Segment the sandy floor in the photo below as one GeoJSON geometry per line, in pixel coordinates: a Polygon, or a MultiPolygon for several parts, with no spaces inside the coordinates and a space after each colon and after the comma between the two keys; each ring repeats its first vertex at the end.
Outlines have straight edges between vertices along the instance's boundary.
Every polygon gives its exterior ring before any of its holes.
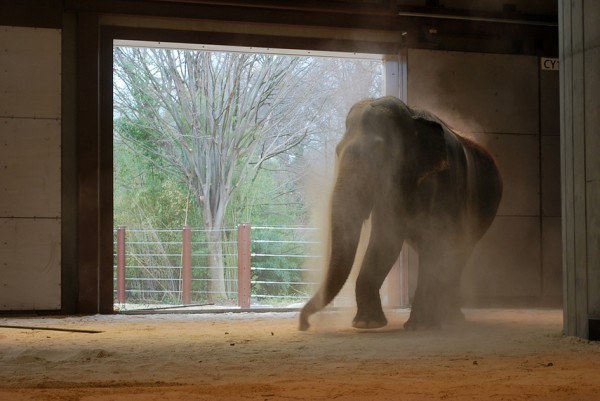
{"type": "Polygon", "coordinates": [[[314,317],[312,330],[297,332],[297,313],[115,316],[52,318],[0,318],[0,325],[42,326],[67,329],[98,330],[102,333],[86,333],[0,328],[0,400],[136,401],[143,400],[438,400],[598,400],[600,396],[600,344],[561,336],[562,312],[557,310],[466,310],[467,321],[459,326],[437,331],[406,332],[401,326],[408,317],[407,311],[388,311],[389,327],[375,331],[356,331],[349,326],[352,316],[349,312],[324,312],[314,317]]]}

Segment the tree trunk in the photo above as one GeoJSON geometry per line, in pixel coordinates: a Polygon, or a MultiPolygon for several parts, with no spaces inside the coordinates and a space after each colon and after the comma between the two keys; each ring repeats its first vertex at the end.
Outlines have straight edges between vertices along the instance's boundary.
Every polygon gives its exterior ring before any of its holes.
{"type": "MultiPolygon", "coordinates": [[[[224,301],[228,298],[226,293],[224,260],[223,253],[222,232],[224,217],[224,211],[228,200],[224,194],[218,194],[221,196],[215,197],[204,195],[198,196],[199,203],[202,207],[207,239],[209,279],[207,293],[207,297],[209,301],[217,303],[224,301]],[[215,204],[210,203],[211,199],[215,204]],[[225,201],[225,204],[219,204],[225,201]]],[[[210,191],[203,187],[204,193],[210,193],[210,191]]]]}
{"type": "Polygon", "coordinates": [[[225,274],[223,252],[221,231],[219,228],[212,231],[207,231],[207,235],[209,256],[209,277],[210,279],[208,287],[208,300],[212,302],[217,302],[225,300],[228,298],[225,288],[225,274]]]}

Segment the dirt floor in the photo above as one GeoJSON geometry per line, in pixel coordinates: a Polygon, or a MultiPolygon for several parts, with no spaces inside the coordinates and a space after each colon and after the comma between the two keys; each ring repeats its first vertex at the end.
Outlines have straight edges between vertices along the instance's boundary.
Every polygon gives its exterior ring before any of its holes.
{"type": "Polygon", "coordinates": [[[297,331],[297,313],[250,314],[246,313],[71,317],[61,318],[0,318],[0,325],[28,326],[101,331],[97,333],[0,328],[0,400],[138,401],[225,400],[582,400],[600,400],[600,344],[562,336],[562,312],[558,310],[496,310],[466,310],[467,321],[463,324],[442,330],[410,332],[401,327],[409,316],[405,310],[386,311],[390,324],[386,328],[373,331],[360,331],[350,328],[352,312],[338,311],[323,312],[313,317],[311,331],[297,331]]]}

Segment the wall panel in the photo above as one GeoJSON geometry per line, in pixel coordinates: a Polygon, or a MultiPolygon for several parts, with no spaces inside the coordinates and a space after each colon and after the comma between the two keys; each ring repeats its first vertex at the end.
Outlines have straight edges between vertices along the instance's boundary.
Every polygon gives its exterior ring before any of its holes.
{"type": "Polygon", "coordinates": [[[494,54],[468,53],[410,49],[408,53],[408,100],[411,106],[434,109],[449,124],[457,129],[469,132],[507,133],[514,134],[537,134],[539,121],[538,82],[538,57],[494,54]]]}
{"type": "Polygon", "coordinates": [[[542,247],[543,251],[542,255],[543,277],[543,296],[550,297],[560,298],[562,294],[562,246],[561,217],[543,217],[542,222],[542,247]]]}
{"type": "Polygon", "coordinates": [[[48,118],[60,118],[61,95],[60,30],[51,29],[24,28],[0,26],[0,84],[0,116],[7,117],[48,118]]]}
{"type": "Polygon", "coordinates": [[[497,215],[524,216],[534,216],[539,215],[540,197],[539,146],[539,137],[532,135],[511,135],[501,134],[487,135],[476,134],[468,135],[485,146],[496,158],[502,175],[504,187],[502,199],[497,215]]]}
{"type": "MultiPolygon", "coordinates": [[[[542,194],[541,170],[544,163],[547,191],[544,204],[551,213],[556,213],[556,186],[553,177],[557,171],[558,159],[548,156],[543,164],[540,151],[548,151],[549,156],[555,151],[557,136],[549,137],[543,148],[540,133],[541,107],[548,114],[558,101],[557,97],[541,102],[540,97],[540,63],[537,57],[525,56],[420,50],[408,50],[408,101],[411,106],[427,109],[438,115],[449,124],[486,146],[497,159],[504,182],[504,192],[496,219],[488,232],[477,246],[463,276],[462,291],[464,296],[478,302],[488,299],[529,299],[543,296],[544,285],[548,287],[551,295],[555,295],[556,251],[552,250],[545,254],[542,249],[556,245],[556,221],[549,221],[543,235],[541,214],[542,194]],[[546,272],[543,268],[543,261],[554,267],[546,272]]],[[[548,115],[545,126],[548,131],[555,129],[556,122],[548,115]]],[[[553,94],[551,78],[547,76],[546,93],[553,94]]]]}
{"type": "Polygon", "coordinates": [[[60,221],[56,219],[0,219],[0,310],[38,310],[59,309],[61,297],[60,266],[60,221]]]}
{"type": "Polygon", "coordinates": [[[540,70],[540,104],[541,126],[541,131],[542,135],[553,135],[558,136],[560,133],[560,121],[559,82],[558,71],[552,70],[540,70]]]}
{"type": "Polygon", "coordinates": [[[60,159],[60,142],[61,136],[59,120],[49,119],[0,118],[0,194],[0,216],[7,217],[60,217],[61,182],[60,159]]]}
{"type": "Polygon", "coordinates": [[[560,138],[557,136],[541,136],[541,180],[542,202],[542,216],[561,216],[561,210],[560,155],[560,138]]]}
{"type": "Polygon", "coordinates": [[[541,296],[541,288],[542,284],[540,252],[540,222],[538,217],[517,217],[497,216],[492,226],[476,247],[463,276],[462,291],[466,297],[530,297],[541,296]]]}
{"type": "Polygon", "coordinates": [[[61,306],[61,30],[0,26],[0,260],[0,310],[57,310],[61,306]]]}
{"type": "Polygon", "coordinates": [[[541,135],[540,142],[541,190],[542,239],[543,293],[544,297],[560,300],[562,293],[562,255],[561,212],[560,133],[559,71],[541,69],[540,74],[540,129],[541,135]]]}

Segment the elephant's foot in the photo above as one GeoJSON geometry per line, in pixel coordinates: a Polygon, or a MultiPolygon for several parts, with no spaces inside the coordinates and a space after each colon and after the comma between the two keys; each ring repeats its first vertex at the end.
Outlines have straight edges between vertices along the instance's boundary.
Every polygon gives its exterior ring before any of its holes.
{"type": "Polygon", "coordinates": [[[423,329],[441,329],[441,322],[438,315],[432,311],[424,311],[416,309],[417,310],[413,309],[407,322],[405,322],[404,327],[407,330],[411,330],[411,331],[423,329]]]}
{"type": "Polygon", "coordinates": [[[372,311],[363,311],[359,310],[356,315],[353,321],[352,326],[358,329],[374,329],[383,327],[387,325],[387,320],[382,310],[376,312],[372,311]]]}
{"type": "Polygon", "coordinates": [[[355,328],[360,329],[375,329],[383,327],[387,325],[387,320],[380,321],[378,320],[356,320],[356,318],[353,322],[352,326],[355,328]]]}
{"type": "Polygon", "coordinates": [[[438,329],[442,328],[442,325],[449,325],[462,322],[465,320],[465,316],[459,308],[452,308],[446,310],[442,313],[438,311],[423,311],[413,310],[410,315],[407,322],[404,324],[404,328],[408,330],[431,329],[438,329]]]}
{"type": "Polygon", "coordinates": [[[451,324],[460,323],[464,321],[465,319],[464,313],[462,311],[459,307],[455,308],[449,309],[442,315],[442,320],[444,324],[451,324]]]}
{"type": "Polygon", "coordinates": [[[425,330],[436,329],[441,329],[441,323],[432,319],[416,319],[411,317],[406,323],[405,321],[404,328],[407,330],[413,331],[425,329],[425,330]]]}

